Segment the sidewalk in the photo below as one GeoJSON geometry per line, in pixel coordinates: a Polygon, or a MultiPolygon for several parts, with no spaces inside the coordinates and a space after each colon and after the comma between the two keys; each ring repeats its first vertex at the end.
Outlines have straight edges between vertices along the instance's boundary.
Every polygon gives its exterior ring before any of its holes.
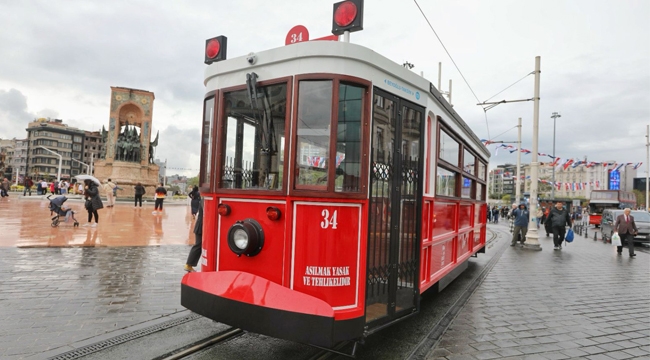
{"type": "Polygon", "coordinates": [[[470,298],[436,346],[427,356],[427,360],[436,359],[609,359],[650,358],[650,254],[638,250],[635,258],[629,257],[626,249],[620,256],[611,245],[576,235],[576,240],[559,251],[553,249],[552,239],[541,233],[540,244],[544,250],[538,252],[524,250],[520,247],[509,247],[510,235],[506,222],[498,225],[489,225],[490,229],[500,233],[500,249],[504,250],[498,262],[470,298]]]}

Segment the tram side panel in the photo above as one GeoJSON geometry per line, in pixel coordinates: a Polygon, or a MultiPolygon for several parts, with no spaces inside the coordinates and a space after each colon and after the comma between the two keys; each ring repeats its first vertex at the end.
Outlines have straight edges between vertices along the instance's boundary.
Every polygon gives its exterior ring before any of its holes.
{"type": "Polygon", "coordinates": [[[476,204],[453,199],[437,199],[426,196],[423,200],[423,213],[422,242],[420,272],[420,292],[423,292],[434,285],[472,255],[481,250],[485,245],[485,223],[481,219],[481,213],[485,213],[485,204],[476,204]]]}

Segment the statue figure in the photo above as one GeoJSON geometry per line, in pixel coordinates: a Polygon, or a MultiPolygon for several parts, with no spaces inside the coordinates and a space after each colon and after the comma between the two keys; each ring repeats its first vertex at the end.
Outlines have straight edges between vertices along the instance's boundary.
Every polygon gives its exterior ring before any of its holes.
{"type": "Polygon", "coordinates": [[[119,135],[116,143],[115,160],[123,161],[124,159],[123,150],[124,152],[125,141],[126,141],[123,133],[120,133],[119,135]]]}
{"type": "Polygon", "coordinates": [[[154,141],[150,143],[149,150],[149,163],[153,164],[154,162],[154,148],[159,145],[158,144],[159,134],[159,130],[154,141]]]}

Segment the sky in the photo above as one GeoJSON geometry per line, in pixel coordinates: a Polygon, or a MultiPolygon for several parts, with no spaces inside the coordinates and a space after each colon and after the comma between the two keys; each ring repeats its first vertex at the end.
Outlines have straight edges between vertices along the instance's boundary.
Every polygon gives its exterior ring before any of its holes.
{"type": "MultiPolygon", "coordinates": [[[[525,78],[490,101],[528,99],[533,97],[534,76],[525,76],[534,70],[535,56],[541,56],[541,78],[538,152],[553,153],[553,111],[562,115],[556,120],[555,154],[562,158],[586,159],[590,161],[643,162],[637,176],[646,176],[646,128],[650,120],[650,1],[640,0],[472,0],[456,1],[366,0],[364,12],[364,30],[351,34],[351,40],[401,64],[408,62],[415,65],[412,70],[437,84],[438,62],[442,62],[442,90],[447,92],[449,79],[453,82],[451,103],[480,139],[499,141],[517,141],[517,118],[522,117],[522,148],[533,149],[533,102],[502,104],[486,112],[476,103],[484,101],[521,79],[525,78]],[[458,71],[420,12],[418,3],[460,70],[458,71]]],[[[111,85],[154,91],[153,128],[161,133],[156,157],[168,161],[168,174],[197,175],[199,166],[200,130],[202,105],[205,92],[203,84],[205,39],[220,35],[228,36],[228,58],[282,46],[287,33],[294,25],[305,25],[312,39],[331,34],[332,1],[318,0],[250,1],[18,1],[0,0],[0,138],[25,138],[27,123],[38,117],[59,118],[71,126],[94,131],[108,124],[111,85]]],[[[516,155],[503,150],[496,153],[492,144],[490,168],[503,163],[516,163],[516,155]]],[[[529,163],[532,155],[522,155],[522,162],[529,163]]]]}

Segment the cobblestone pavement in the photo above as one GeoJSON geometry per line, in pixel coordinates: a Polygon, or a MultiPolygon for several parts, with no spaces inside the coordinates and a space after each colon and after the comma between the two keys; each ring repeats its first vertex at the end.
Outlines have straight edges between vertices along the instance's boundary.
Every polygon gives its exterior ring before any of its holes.
{"type": "MultiPolygon", "coordinates": [[[[509,247],[452,323],[437,345],[427,356],[427,360],[436,359],[609,359],[650,358],[650,254],[638,252],[635,258],[628,257],[626,249],[623,255],[617,255],[613,246],[576,236],[576,240],[559,251],[553,249],[552,240],[543,234],[540,240],[543,250],[539,252],[524,250],[519,247],[509,247]]],[[[510,237],[505,225],[491,225],[491,229],[498,229],[510,237]]]]}
{"type": "Polygon", "coordinates": [[[190,247],[184,246],[152,246],[142,247],[31,248],[27,249],[0,248],[0,359],[19,359],[34,356],[41,358],[72,350],[71,344],[87,339],[96,342],[128,332],[128,327],[177,313],[185,309],[180,304],[180,279],[184,273],[181,269],[190,247]]]}

